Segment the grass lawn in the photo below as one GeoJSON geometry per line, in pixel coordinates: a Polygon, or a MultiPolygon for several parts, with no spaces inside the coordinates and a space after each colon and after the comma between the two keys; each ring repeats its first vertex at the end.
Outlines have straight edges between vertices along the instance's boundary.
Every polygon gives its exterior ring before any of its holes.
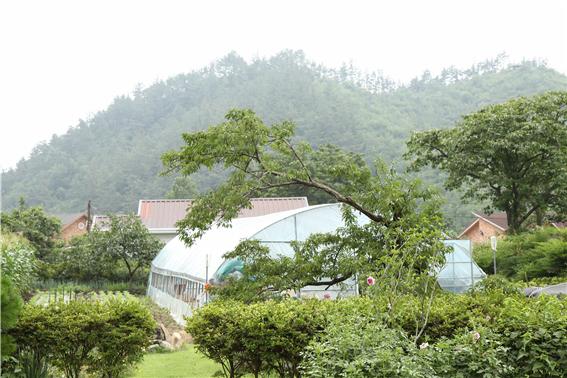
{"type": "Polygon", "coordinates": [[[221,366],[196,352],[193,345],[189,345],[178,351],[165,353],[150,353],[145,355],[143,361],[136,365],[135,370],[128,376],[134,378],[153,378],[170,377],[199,378],[212,377],[214,373],[221,369],[221,366]]]}

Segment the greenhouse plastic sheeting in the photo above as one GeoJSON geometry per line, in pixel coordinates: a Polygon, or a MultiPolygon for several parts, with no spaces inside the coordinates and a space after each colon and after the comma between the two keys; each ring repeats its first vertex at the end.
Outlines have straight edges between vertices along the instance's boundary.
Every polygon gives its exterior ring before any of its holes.
{"type": "MultiPolygon", "coordinates": [[[[148,294],[161,306],[170,309],[178,320],[207,301],[204,285],[217,271],[222,276],[232,273],[238,273],[242,266],[236,262],[224,260],[223,255],[232,250],[243,240],[254,239],[269,247],[272,255],[280,255],[291,256],[293,252],[290,243],[294,241],[305,241],[312,233],[329,233],[344,225],[340,203],[306,207],[257,217],[234,219],[229,228],[214,226],[190,247],[186,246],[178,236],[170,241],[159,253],[152,262],[149,280],[148,294]]],[[[439,284],[446,289],[457,293],[466,290],[485,275],[472,260],[470,241],[451,240],[444,243],[453,247],[453,251],[447,255],[447,263],[439,273],[439,284]]],[[[353,280],[324,290],[320,287],[309,287],[301,289],[301,295],[321,297],[325,295],[335,298],[341,296],[355,295],[357,289],[353,280]]],[[[355,212],[359,224],[366,224],[370,220],[360,213],[355,212]]]]}
{"type": "Polygon", "coordinates": [[[169,272],[204,282],[206,277],[207,257],[209,278],[219,267],[223,261],[223,255],[232,250],[242,241],[248,239],[256,239],[269,246],[274,253],[288,255],[292,252],[289,242],[293,240],[304,240],[312,233],[332,232],[343,224],[341,208],[339,204],[313,206],[256,217],[240,218],[234,219],[229,228],[214,226],[208,231],[189,248],[182,242],[178,236],[173,239],[163,248],[152,262],[152,268],[164,273],[169,272]]]}
{"type": "Polygon", "coordinates": [[[452,247],[452,251],[446,255],[446,262],[444,266],[440,271],[438,275],[438,281],[441,287],[446,290],[459,293],[468,290],[475,284],[484,278],[486,275],[474,261],[472,257],[472,244],[470,240],[445,240],[444,245],[452,247]]]}

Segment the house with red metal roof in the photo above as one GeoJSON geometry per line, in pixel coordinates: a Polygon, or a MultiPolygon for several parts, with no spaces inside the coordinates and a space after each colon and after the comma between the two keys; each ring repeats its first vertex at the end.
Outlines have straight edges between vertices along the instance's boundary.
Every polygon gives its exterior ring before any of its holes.
{"type": "MultiPolygon", "coordinates": [[[[149,229],[150,233],[159,238],[166,243],[177,235],[177,231],[176,222],[184,218],[191,205],[192,200],[188,199],[149,199],[149,200],[139,200],[138,214],[143,224],[149,229]]],[[[248,209],[242,209],[237,218],[254,217],[264,215],[306,207],[309,205],[306,197],[279,197],[277,198],[255,198],[251,199],[252,208],[248,209]]]]}

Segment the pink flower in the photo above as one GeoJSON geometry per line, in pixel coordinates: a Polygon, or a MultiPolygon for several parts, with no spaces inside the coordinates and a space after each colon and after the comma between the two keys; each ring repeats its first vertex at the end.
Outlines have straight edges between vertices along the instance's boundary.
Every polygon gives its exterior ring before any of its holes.
{"type": "Polygon", "coordinates": [[[323,299],[330,299],[331,297],[332,296],[328,293],[325,293],[323,297],[325,298],[323,299]]]}
{"type": "Polygon", "coordinates": [[[430,345],[426,342],[423,342],[425,343],[420,344],[419,348],[421,349],[425,349],[430,345]]]}
{"type": "Polygon", "coordinates": [[[375,283],[375,279],[371,276],[370,275],[367,279],[367,283],[369,286],[373,286],[375,283]]]}
{"type": "Polygon", "coordinates": [[[475,331],[475,332],[472,333],[473,340],[475,341],[475,342],[479,340],[481,336],[480,333],[479,333],[475,331]]]}

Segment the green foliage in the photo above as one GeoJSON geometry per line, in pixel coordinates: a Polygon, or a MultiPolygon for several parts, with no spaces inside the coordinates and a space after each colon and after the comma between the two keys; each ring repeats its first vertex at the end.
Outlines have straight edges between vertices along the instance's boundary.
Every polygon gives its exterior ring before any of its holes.
{"type": "Polygon", "coordinates": [[[37,351],[32,350],[24,347],[19,349],[17,356],[16,355],[17,364],[12,370],[16,371],[27,378],[49,378],[53,376],[51,373],[52,369],[49,364],[46,357],[42,355],[37,351]]]}
{"type": "MultiPolygon", "coordinates": [[[[529,281],[534,279],[548,277],[567,277],[567,230],[549,227],[535,230],[515,235],[510,235],[499,241],[496,255],[497,269],[498,274],[512,279],[529,281]]],[[[475,248],[475,260],[485,272],[493,272],[493,253],[489,245],[482,245],[475,248]]]]}
{"type": "Polygon", "coordinates": [[[567,369],[567,315],[567,300],[545,295],[533,300],[528,300],[517,298],[506,299],[500,315],[496,320],[495,330],[502,338],[503,345],[509,349],[509,363],[515,367],[515,376],[548,377],[563,377],[567,369]]]}
{"type": "Polygon", "coordinates": [[[108,230],[95,230],[88,235],[92,242],[91,247],[94,251],[110,258],[110,260],[121,261],[128,270],[128,277],[131,281],[136,272],[141,268],[148,267],[151,262],[164,244],[158,239],[149,233],[148,229],[143,225],[138,217],[133,214],[128,216],[110,216],[110,224],[108,230]]]}
{"type": "Polygon", "coordinates": [[[155,334],[156,324],[148,310],[136,300],[125,300],[111,299],[106,302],[108,311],[105,315],[105,330],[100,337],[97,343],[97,350],[94,363],[89,366],[90,371],[101,373],[103,377],[119,377],[128,367],[133,365],[142,359],[145,349],[149,344],[151,337],[155,334]]]}
{"type": "Polygon", "coordinates": [[[567,92],[550,92],[529,98],[517,98],[502,104],[488,106],[474,113],[464,116],[455,128],[447,130],[438,129],[413,134],[408,144],[409,151],[407,156],[413,158],[412,166],[417,169],[426,166],[438,168],[448,174],[445,184],[447,189],[465,188],[464,198],[491,202],[488,210],[495,209],[505,211],[508,217],[509,231],[513,233],[519,231],[532,213],[554,210],[564,214],[567,210],[567,130],[564,123],[567,118],[567,92]]]}
{"type": "Polygon", "coordinates": [[[322,336],[316,339],[306,348],[301,366],[302,376],[315,378],[334,377],[429,377],[434,376],[434,371],[426,362],[413,342],[401,331],[389,328],[380,321],[375,321],[360,317],[356,313],[347,318],[340,317],[327,326],[322,336]]]}
{"type": "Polygon", "coordinates": [[[435,344],[434,349],[431,354],[432,358],[432,365],[439,376],[446,377],[451,377],[470,378],[477,377],[481,378],[498,377],[516,377],[513,361],[509,361],[508,355],[510,348],[504,346],[501,336],[487,329],[481,328],[471,331],[466,330],[456,334],[453,338],[448,339],[444,339],[435,344]]]}
{"type": "Polygon", "coordinates": [[[114,256],[110,256],[101,246],[105,238],[102,231],[94,230],[90,233],[72,238],[67,245],[55,251],[55,261],[50,265],[54,272],[52,276],[61,279],[84,282],[95,281],[119,279],[128,279],[126,269],[122,272],[122,267],[114,256]]]}
{"type": "Polygon", "coordinates": [[[300,300],[269,301],[247,305],[240,302],[216,301],[204,307],[188,320],[188,332],[193,335],[198,349],[211,359],[224,365],[226,376],[276,373],[281,376],[295,376],[298,372],[290,368],[300,361],[299,374],[309,377],[421,376],[442,377],[549,377],[562,376],[567,368],[567,299],[543,295],[536,298],[526,298],[510,284],[499,278],[466,294],[445,293],[434,298],[422,338],[416,343],[412,337],[416,330],[415,315],[419,313],[419,296],[402,296],[397,303],[399,311],[389,312],[387,298],[362,297],[332,301],[300,300]],[[279,370],[278,366],[284,366],[286,370],[279,370]]]}
{"type": "Polygon", "coordinates": [[[11,330],[16,323],[21,310],[23,301],[22,300],[17,289],[12,284],[8,276],[2,274],[1,281],[1,288],[0,292],[1,302],[1,309],[0,313],[1,321],[0,327],[1,339],[0,356],[1,360],[5,360],[7,356],[13,353],[15,349],[15,344],[13,339],[7,332],[11,330]]]}
{"type": "Polygon", "coordinates": [[[270,301],[248,305],[232,301],[216,301],[197,311],[192,317],[187,319],[187,330],[192,336],[200,352],[222,365],[226,377],[237,377],[248,372],[257,376],[261,373],[275,372],[281,376],[299,376],[298,366],[301,361],[301,353],[314,336],[322,330],[326,321],[325,307],[317,301],[298,301],[288,300],[280,302],[270,301]]]}
{"type": "MultiPolygon", "coordinates": [[[[566,357],[565,346],[567,342],[567,300],[546,296],[535,298],[525,298],[518,289],[515,293],[510,286],[491,283],[484,290],[462,295],[449,294],[437,296],[432,306],[423,340],[439,348],[441,354],[436,356],[437,372],[444,376],[482,376],[493,371],[494,376],[526,376],[543,377],[560,376],[565,370],[566,357]],[[479,345],[471,337],[471,332],[480,332],[479,345]]],[[[407,312],[411,312],[417,300],[409,298],[400,305],[404,308],[392,322],[408,332],[412,332],[414,327],[411,317],[407,312]]]]}
{"type": "Polygon", "coordinates": [[[22,237],[12,233],[4,232],[0,236],[0,264],[3,276],[7,276],[18,290],[23,294],[30,291],[36,275],[37,261],[34,251],[29,242],[22,237]]]}
{"type": "MultiPolygon", "coordinates": [[[[134,212],[140,198],[163,198],[172,187],[175,177],[160,177],[160,156],[163,152],[180,146],[179,135],[183,132],[203,130],[209,125],[218,123],[228,108],[254,108],[268,122],[280,122],[286,119],[296,119],[298,136],[320,146],[329,142],[371,158],[380,153],[389,163],[399,160],[405,141],[412,131],[451,127],[460,117],[488,104],[502,102],[514,97],[567,88],[567,77],[541,64],[527,62],[506,66],[500,60],[484,62],[464,71],[449,67],[436,77],[429,74],[416,78],[410,85],[396,87],[383,74],[375,73],[366,76],[348,66],[332,70],[309,61],[301,51],[283,51],[270,58],[259,58],[248,62],[234,54],[224,57],[208,67],[160,81],[127,97],[117,97],[113,103],[90,118],[79,122],[64,135],[55,136],[47,143],[37,146],[30,158],[19,162],[17,168],[3,173],[2,197],[4,209],[17,207],[19,196],[24,195],[31,204],[43,203],[50,212],[70,212],[82,210],[90,198],[100,212],[134,212]]],[[[457,196],[452,196],[447,212],[456,228],[467,223],[471,210],[478,205],[462,206],[457,196]]],[[[199,192],[206,192],[226,177],[215,172],[201,172],[194,180],[199,192]]],[[[438,173],[431,171],[425,174],[428,182],[439,183],[443,180],[438,173]]],[[[308,191],[293,194],[307,194],[311,203],[320,202],[308,191]]]]}
{"type": "Polygon", "coordinates": [[[238,357],[243,348],[243,343],[240,337],[240,324],[243,320],[238,309],[243,308],[236,302],[214,302],[198,310],[191,318],[187,318],[187,332],[192,335],[194,341],[199,351],[209,358],[222,365],[225,376],[232,377],[240,376],[243,368],[244,361],[238,357]]]}
{"type": "Polygon", "coordinates": [[[148,346],[156,326],[148,310],[136,300],[124,300],[110,299],[105,301],[84,301],[78,300],[67,303],[59,302],[44,306],[26,305],[16,326],[10,332],[16,339],[19,344],[24,345],[42,357],[46,357],[50,363],[63,371],[66,377],[78,378],[85,369],[105,377],[117,377],[128,367],[140,360],[143,355],[144,348],[148,346]]]}
{"type": "Polygon", "coordinates": [[[382,282],[395,292],[421,287],[429,293],[436,288],[429,281],[433,272],[443,264],[445,249],[441,241],[443,224],[436,193],[423,188],[418,181],[398,175],[380,161],[372,168],[357,154],[342,151],[336,147],[326,146],[321,150],[314,149],[306,142],[293,141],[295,125],[288,121],[268,127],[253,111],[236,109],[227,113],[226,122],[200,132],[182,134],[186,145],[178,151],[170,151],[162,157],[169,171],[179,171],[185,175],[191,175],[203,168],[221,167],[230,172],[228,179],[214,190],[196,198],[187,216],[178,223],[181,238],[190,245],[215,223],[226,227],[242,208],[251,207],[251,197],[261,196],[265,191],[292,185],[316,190],[343,204],[343,218],[346,225],[332,234],[312,234],[307,241],[293,244],[294,256],[270,256],[269,250],[254,242],[244,243],[225,257],[241,261],[247,290],[241,291],[243,284],[227,290],[241,297],[245,294],[252,298],[269,288],[277,293],[288,290],[298,290],[307,285],[329,286],[342,283],[359,273],[378,272],[382,282]],[[367,218],[364,225],[354,213],[359,212],[367,218]],[[342,158],[334,160],[329,158],[329,151],[342,158]]]}
{"type": "Polygon", "coordinates": [[[20,234],[29,241],[35,250],[38,258],[46,260],[56,245],[55,239],[59,234],[61,226],[60,221],[56,218],[47,215],[41,207],[27,207],[22,198],[20,198],[19,207],[8,213],[5,212],[1,214],[2,222],[2,232],[10,232],[20,234]]]}
{"type": "Polygon", "coordinates": [[[105,280],[109,281],[122,279],[132,282],[137,276],[143,280],[146,276],[144,270],[148,268],[151,262],[164,244],[150,233],[137,216],[133,215],[126,216],[110,216],[110,223],[103,229],[95,228],[89,233],[72,239],[68,246],[58,249],[55,267],[58,278],[87,282],[92,280],[96,281],[105,280]]]}

